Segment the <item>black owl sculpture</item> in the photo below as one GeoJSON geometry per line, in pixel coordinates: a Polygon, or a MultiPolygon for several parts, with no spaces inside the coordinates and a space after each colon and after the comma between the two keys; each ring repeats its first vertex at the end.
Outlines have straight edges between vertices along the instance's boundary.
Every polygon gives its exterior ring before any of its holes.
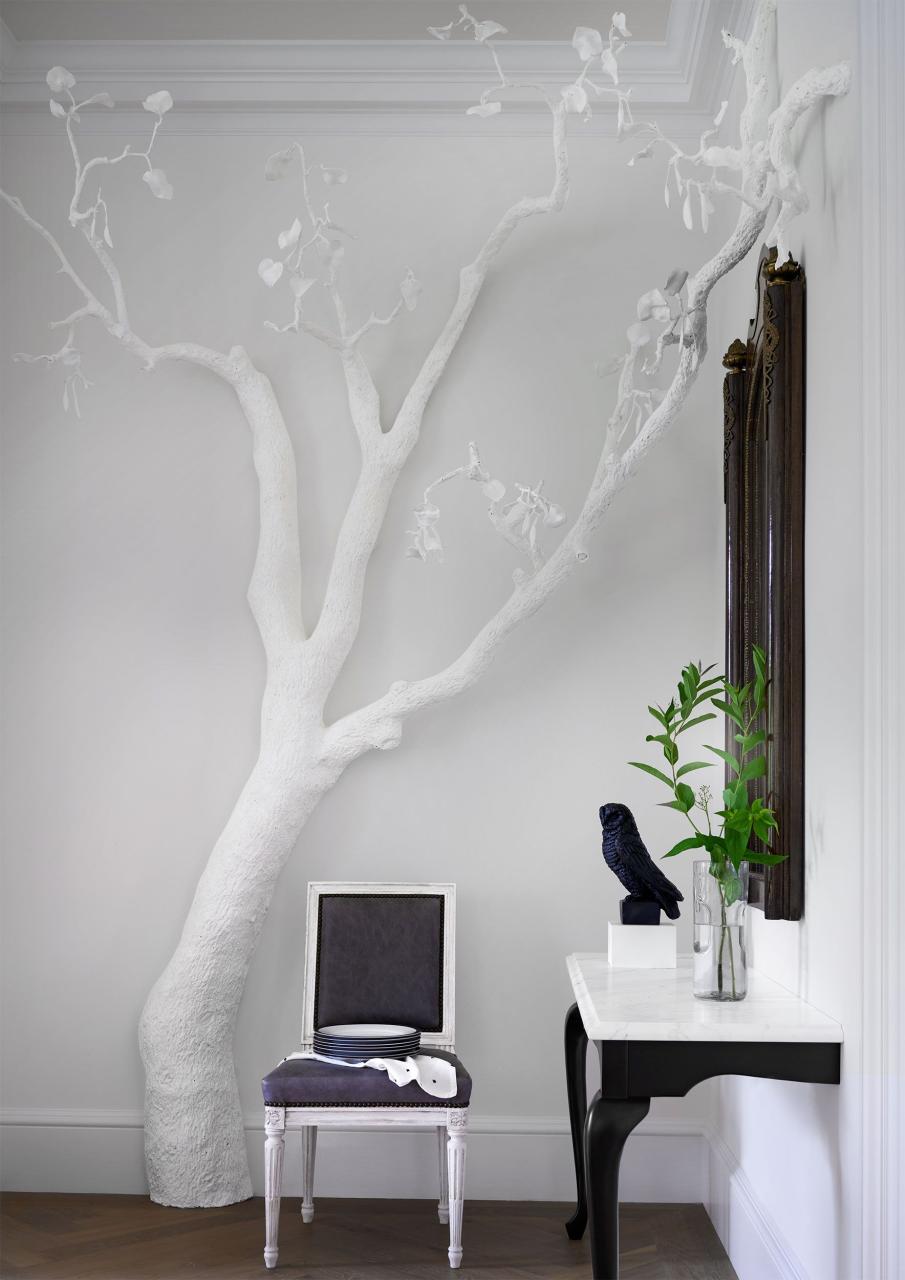
{"type": "Polygon", "coordinates": [[[671,919],[678,919],[680,912],[677,904],[683,900],[683,895],[663,874],[655,864],[639,834],[635,820],[627,806],[617,803],[608,803],[601,807],[599,813],[602,830],[602,851],[605,862],[631,895],[620,903],[622,924],[658,924],[660,908],[671,919]]]}

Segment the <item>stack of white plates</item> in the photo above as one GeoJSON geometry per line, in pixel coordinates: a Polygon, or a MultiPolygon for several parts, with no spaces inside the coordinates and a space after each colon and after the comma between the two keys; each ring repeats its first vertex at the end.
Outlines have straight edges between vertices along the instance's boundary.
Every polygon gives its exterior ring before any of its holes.
{"type": "Polygon", "coordinates": [[[318,1028],[314,1033],[313,1043],[315,1052],[324,1056],[359,1061],[374,1057],[403,1058],[417,1052],[420,1046],[420,1032],[413,1027],[386,1024],[340,1024],[318,1028]]]}

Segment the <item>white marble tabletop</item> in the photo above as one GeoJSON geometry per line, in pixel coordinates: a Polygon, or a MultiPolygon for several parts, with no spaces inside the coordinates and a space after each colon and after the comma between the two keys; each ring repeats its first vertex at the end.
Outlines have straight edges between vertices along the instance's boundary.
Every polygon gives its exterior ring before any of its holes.
{"type": "Polygon", "coordinates": [[[738,1002],[719,1002],[692,996],[692,960],[680,958],[676,969],[631,969],[610,967],[606,953],[577,953],[566,957],[570,978],[587,1036],[593,1040],[684,1040],[688,1041],[839,1042],[843,1040],[842,1026],[825,1014],[760,973],[749,970],[748,998],[738,1002]]]}

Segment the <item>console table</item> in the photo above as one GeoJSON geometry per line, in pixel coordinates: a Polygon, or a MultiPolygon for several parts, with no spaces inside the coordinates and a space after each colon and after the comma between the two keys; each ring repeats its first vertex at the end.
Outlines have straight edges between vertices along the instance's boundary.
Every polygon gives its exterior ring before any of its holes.
{"type": "Polygon", "coordinates": [[[565,1022],[565,1053],[568,1099],[577,1185],[577,1209],[565,1227],[571,1239],[580,1239],[589,1221],[593,1280],[618,1280],[618,1180],[621,1157],[627,1137],[649,1111],[651,1097],[683,1097],[696,1083],[720,1075],[740,1075],[808,1083],[839,1084],[842,1031],[841,1025],[761,974],[750,972],[748,998],[733,1003],[696,999],[692,993],[692,960],[681,961],[676,969],[612,969],[605,954],[579,953],[566,958],[575,1000],[565,1022]],[[588,1107],[586,1088],[586,1050],[589,1039],[597,1044],[601,1069],[601,1086],[588,1107]]]}

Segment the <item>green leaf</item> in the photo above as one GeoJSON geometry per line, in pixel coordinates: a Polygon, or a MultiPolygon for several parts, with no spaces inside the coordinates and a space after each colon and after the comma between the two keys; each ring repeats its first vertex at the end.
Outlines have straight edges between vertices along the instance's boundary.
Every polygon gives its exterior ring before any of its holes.
{"type": "Polygon", "coordinates": [[[734,795],[731,807],[734,809],[748,809],[748,796],[746,783],[741,779],[734,784],[734,795]]]}
{"type": "Polygon", "coordinates": [[[762,745],[766,740],[766,733],[762,731],[750,734],[736,734],[735,739],[741,746],[743,752],[748,752],[758,745],[762,745]]]}
{"type": "Polygon", "coordinates": [[[714,767],[713,762],[690,762],[680,767],[677,772],[676,777],[680,778],[689,772],[703,768],[710,768],[714,767]]]}
{"type": "Polygon", "coordinates": [[[730,753],[720,748],[705,744],[706,748],[722,759],[731,766],[736,774],[739,774],[740,766],[738,759],[730,753]]]}
{"type": "Polygon", "coordinates": [[[706,679],[702,679],[699,685],[699,691],[702,691],[706,688],[719,686],[723,687],[725,683],[723,676],[716,676],[706,679]]]}
{"type": "Polygon", "coordinates": [[[727,853],[734,862],[736,866],[745,854],[747,849],[750,830],[747,823],[741,831],[727,825],[724,834],[727,853]]]}
{"type": "Polygon", "coordinates": [[[724,900],[727,906],[731,905],[739,899],[741,892],[741,883],[735,865],[722,864],[715,877],[720,884],[724,900]]]}
{"type": "Polygon", "coordinates": [[[759,756],[745,765],[742,769],[739,775],[739,781],[745,781],[764,776],[766,773],[766,760],[765,756],[759,756]]]}
{"type": "Polygon", "coordinates": [[[702,723],[716,718],[715,713],[707,713],[694,718],[683,723],[677,732],[676,736],[686,730],[696,726],[702,723]]]}
{"type": "Polygon", "coordinates": [[[713,698],[711,704],[721,711],[739,727],[743,732],[746,727],[742,715],[738,712],[727,702],[713,698]]]}
{"type": "Polygon", "coordinates": [[[663,745],[663,752],[664,756],[669,763],[673,766],[678,762],[679,754],[678,748],[674,742],[667,740],[663,745]]]}
{"type": "Polygon", "coordinates": [[[648,710],[651,715],[664,729],[668,729],[668,721],[666,716],[663,711],[658,708],[649,705],[648,710]]]}
{"type": "Polygon", "coordinates": [[[629,763],[632,767],[636,767],[661,781],[671,789],[673,785],[672,780],[664,773],[653,766],[643,762],[630,761],[629,763]]]}
{"type": "Polygon", "coordinates": [[[686,783],[678,783],[675,790],[677,798],[684,807],[685,812],[689,812],[694,807],[695,801],[695,794],[691,787],[686,783]]]}
{"type": "Polygon", "coordinates": [[[688,812],[684,805],[677,800],[673,800],[668,802],[659,802],[659,807],[668,807],[676,810],[679,812],[684,814],[688,812]]]}
{"type": "Polygon", "coordinates": [[[697,835],[683,839],[672,847],[663,857],[672,857],[688,850],[705,847],[705,837],[701,835],[697,835]]]}
{"type": "Polygon", "coordinates": [[[763,853],[755,850],[747,850],[744,855],[746,860],[750,862],[769,866],[778,864],[786,860],[788,855],[779,855],[763,853]]]}
{"type": "Polygon", "coordinates": [[[772,814],[768,811],[754,811],[752,805],[752,828],[756,836],[760,839],[765,841],[768,839],[771,829],[777,828],[778,824],[772,814]]]}

